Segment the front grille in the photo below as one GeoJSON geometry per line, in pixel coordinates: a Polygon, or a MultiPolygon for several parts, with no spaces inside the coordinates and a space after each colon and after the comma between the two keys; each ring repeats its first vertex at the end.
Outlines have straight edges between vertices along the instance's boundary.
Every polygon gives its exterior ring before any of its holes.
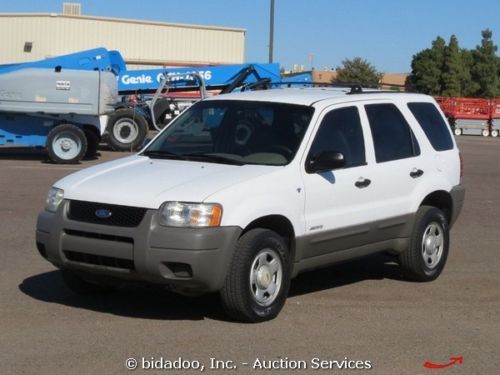
{"type": "Polygon", "coordinates": [[[132,271],[135,269],[134,262],[131,260],[117,258],[78,252],[66,250],[63,251],[67,259],[71,261],[88,264],[102,266],[131,270],[132,271]]]}
{"type": "Polygon", "coordinates": [[[117,205],[82,201],[71,200],[69,206],[68,218],[72,220],[105,225],[125,227],[137,227],[145,216],[147,209],[143,208],[117,205]],[[102,211],[107,210],[112,214],[106,218],[97,217],[96,213],[98,211],[102,211]]]}
{"type": "Polygon", "coordinates": [[[121,236],[109,235],[105,234],[88,232],[75,230],[65,229],[64,232],[69,235],[88,238],[104,240],[118,242],[128,243],[133,244],[134,242],[133,238],[121,236]]]}

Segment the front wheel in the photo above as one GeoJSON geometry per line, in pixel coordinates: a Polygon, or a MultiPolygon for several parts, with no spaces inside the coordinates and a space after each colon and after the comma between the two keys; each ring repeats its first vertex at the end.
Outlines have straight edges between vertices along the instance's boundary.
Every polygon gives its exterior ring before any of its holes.
{"type": "Polygon", "coordinates": [[[461,134],[463,133],[461,128],[455,128],[454,130],[454,134],[457,136],[463,135],[461,134]]]}
{"type": "Polygon", "coordinates": [[[499,135],[499,131],[495,129],[496,130],[492,130],[491,132],[491,136],[494,137],[498,137],[499,135]]]}
{"type": "Polygon", "coordinates": [[[68,124],[64,124],[55,126],[49,133],[47,139],[47,148],[49,157],[54,163],[61,164],[69,164],[78,163],[84,156],[87,150],[87,139],[84,132],[81,129],[74,125],[68,124]]]}
{"type": "Polygon", "coordinates": [[[490,133],[488,130],[484,129],[483,131],[482,129],[482,136],[487,137],[491,134],[490,133]]]}
{"type": "Polygon", "coordinates": [[[246,233],[239,239],[224,286],[221,292],[221,299],[226,313],[236,320],[246,322],[260,322],[272,319],[278,315],[285,303],[290,285],[290,260],[288,248],[283,239],[275,232],[265,229],[253,229],[246,233]]]}
{"type": "Polygon", "coordinates": [[[410,244],[408,249],[400,255],[400,261],[404,274],[410,279],[417,281],[431,281],[437,278],[441,273],[445,265],[447,259],[449,248],[449,226],[445,214],[439,208],[428,206],[421,206],[417,212],[413,231],[410,240],[410,244]]]}

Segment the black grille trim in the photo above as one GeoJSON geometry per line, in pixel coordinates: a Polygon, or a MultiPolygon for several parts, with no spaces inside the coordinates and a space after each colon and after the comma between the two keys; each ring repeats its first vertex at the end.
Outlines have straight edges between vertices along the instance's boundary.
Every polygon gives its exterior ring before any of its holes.
{"type": "Polygon", "coordinates": [[[121,269],[125,269],[131,271],[135,270],[134,262],[131,260],[117,258],[78,252],[66,250],[64,250],[65,257],[70,261],[87,264],[101,266],[116,268],[121,269]]]}
{"type": "Polygon", "coordinates": [[[116,205],[92,202],[73,200],[69,202],[68,218],[71,220],[84,222],[103,225],[126,227],[137,227],[143,219],[147,211],[146,208],[116,205]],[[97,210],[108,210],[113,214],[107,218],[100,218],[95,215],[97,210]]]}
{"type": "Polygon", "coordinates": [[[122,236],[111,235],[98,233],[88,232],[76,230],[65,229],[64,232],[69,235],[88,238],[104,240],[117,242],[121,242],[125,243],[134,244],[134,242],[133,238],[126,237],[122,236]]]}

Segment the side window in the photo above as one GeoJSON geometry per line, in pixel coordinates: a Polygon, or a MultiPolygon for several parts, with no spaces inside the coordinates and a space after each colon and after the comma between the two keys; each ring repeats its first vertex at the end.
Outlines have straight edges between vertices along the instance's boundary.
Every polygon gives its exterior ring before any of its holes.
{"type": "Polygon", "coordinates": [[[420,149],[415,137],[403,115],[394,104],[373,104],[365,106],[371,129],[374,144],[376,160],[378,162],[384,162],[412,157],[420,154],[420,149]]]}
{"type": "Polygon", "coordinates": [[[454,145],[447,125],[433,103],[409,103],[408,107],[415,117],[432,145],[436,151],[443,151],[453,149],[454,145]]]}
{"type": "Polygon", "coordinates": [[[345,168],[358,166],[366,164],[364,142],[363,135],[359,113],[357,107],[348,107],[334,110],[333,110],[324,117],[311,147],[310,155],[315,156],[325,151],[334,151],[341,152],[344,156],[346,163],[345,168]]]}

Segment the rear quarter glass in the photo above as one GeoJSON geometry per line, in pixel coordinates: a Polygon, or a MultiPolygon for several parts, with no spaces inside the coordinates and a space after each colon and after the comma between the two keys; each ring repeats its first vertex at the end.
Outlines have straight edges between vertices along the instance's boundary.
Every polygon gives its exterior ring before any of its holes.
{"type": "Polygon", "coordinates": [[[408,103],[408,107],[425,133],[433,148],[437,151],[444,151],[453,149],[454,145],[450,132],[447,128],[448,126],[433,103],[415,102],[412,103],[408,103]]]}

